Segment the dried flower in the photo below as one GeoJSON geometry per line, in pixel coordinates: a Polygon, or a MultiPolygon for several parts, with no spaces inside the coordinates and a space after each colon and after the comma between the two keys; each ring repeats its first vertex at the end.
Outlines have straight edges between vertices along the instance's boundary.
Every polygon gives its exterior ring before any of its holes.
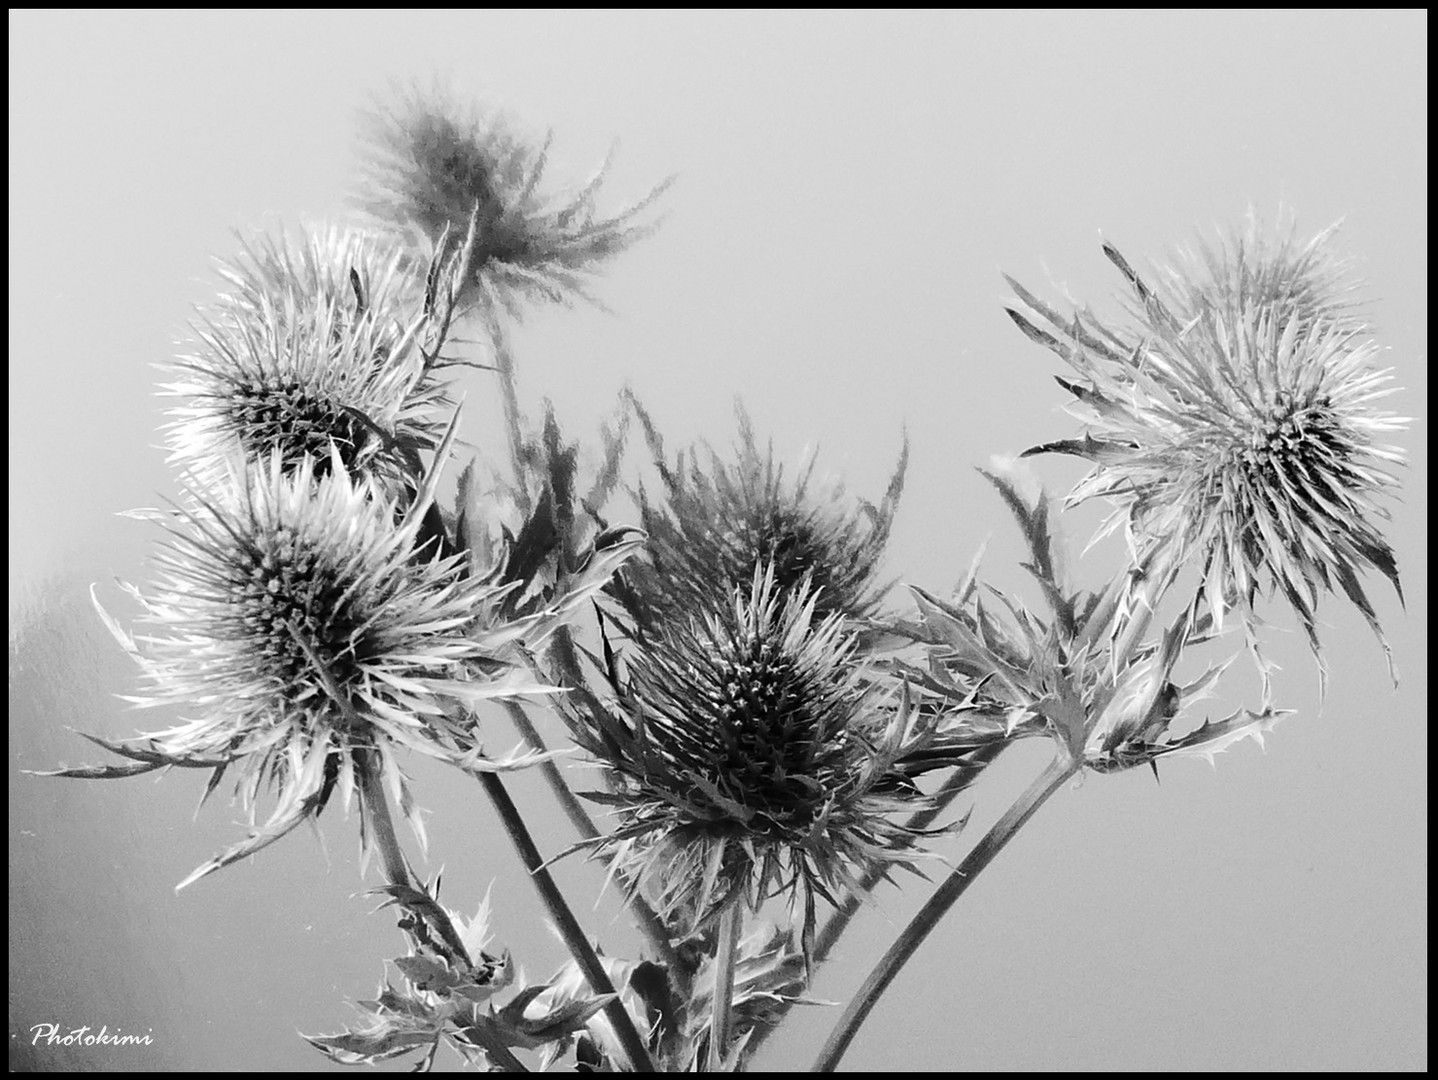
{"type": "Polygon", "coordinates": [[[416,276],[398,256],[384,254],[372,241],[353,231],[308,232],[302,242],[264,238],[220,271],[234,287],[209,310],[190,353],[166,365],[177,377],[161,389],[181,402],[169,411],[168,434],[172,460],[187,468],[196,484],[206,487],[223,479],[229,458],[238,452],[253,461],[277,449],[287,469],[308,455],[323,474],[334,445],[347,471],[380,477],[393,489],[402,480],[413,484],[420,470],[418,452],[433,448],[442,425],[438,417],[446,392],[433,376],[433,355],[425,351],[430,316],[425,311],[423,272],[416,276]]]}
{"type": "Polygon", "coordinates": [[[1359,580],[1360,571],[1377,568],[1401,592],[1394,553],[1374,522],[1389,515],[1373,498],[1398,482],[1388,468],[1402,461],[1402,450],[1377,441],[1407,421],[1374,407],[1390,390],[1390,374],[1375,367],[1379,350],[1368,325],[1355,312],[1344,265],[1328,251],[1331,228],[1302,246],[1290,237],[1274,242],[1262,238],[1255,223],[1245,239],[1228,241],[1172,268],[1153,289],[1107,244],[1104,251],[1129,281],[1136,295],[1131,323],[1110,328],[1086,311],[1066,319],[1011,281],[1021,300],[1049,326],[1043,330],[1015,311],[1009,313],[1028,336],[1059,354],[1083,379],[1058,382],[1073,394],[1090,429],[1082,439],[1051,442],[1028,451],[1073,453],[1096,464],[1069,496],[1070,505],[1102,495],[1121,507],[1109,525],[1125,525],[1136,565],[1149,579],[1167,582],[1187,563],[1201,568],[1201,596],[1220,629],[1227,609],[1240,610],[1252,641],[1253,602],[1261,584],[1271,583],[1295,610],[1322,665],[1315,610],[1322,594],[1341,589],[1363,614],[1393,661],[1375,611],[1359,580]]]}
{"type": "Polygon", "coordinates": [[[473,289],[468,299],[518,314],[518,300],[568,301],[575,296],[593,301],[586,289],[588,276],[653,228],[636,220],[670,182],[661,183],[633,205],[608,218],[596,215],[593,202],[609,168],[607,160],[579,190],[555,198],[541,193],[539,186],[547,162],[548,142],[537,150],[514,134],[502,118],[463,107],[439,90],[426,93],[412,87],[391,106],[367,116],[365,182],[360,204],[377,225],[426,256],[465,235],[473,214],[478,228],[464,278],[473,289]]]}
{"type": "Polygon", "coordinates": [[[742,900],[753,909],[767,897],[784,894],[804,902],[804,941],[812,939],[815,893],[833,902],[835,892],[854,888],[856,876],[877,863],[906,864],[915,861],[914,834],[888,819],[891,813],[913,809],[919,797],[902,768],[905,757],[926,750],[930,733],[915,710],[871,682],[854,659],[857,644],[838,613],[817,619],[818,593],[806,582],[786,593],[779,588],[774,564],[757,567],[749,590],[733,590],[729,615],[668,621],[629,656],[627,680],[610,667],[617,700],[571,711],[575,738],[608,772],[612,793],[593,797],[617,806],[619,825],[598,843],[641,889],[652,886],[662,913],[693,913],[696,929],[731,902],[742,900]]]}
{"type": "Polygon", "coordinates": [[[470,707],[485,699],[549,691],[519,674],[516,646],[528,624],[488,624],[501,592],[463,577],[459,560],[416,557],[420,518],[427,507],[427,495],[403,513],[372,480],[352,477],[335,449],[323,478],[307,456],[288,472],[278,452],[260,467],[236,466],[226,499],[192,495],[192,505],[161,516],[172,538],[158,558],[159,587],[149,596],[129,586],[155,633],[132,637],[101,609],[109,629],[140,665],[150,690],[129,699],[140,706],[179,705],[198,710],[194,719],[128,743],[93,740],[138,764],[64,771],[60,774],[95,777],[130,775],[171,765],[214,768],[207,796],[232,767],[253,822],[255,800],[267,783],[277,791],[275,811],[249,837],[199,868],[182,885],[257,851],[320,812],[337,787],[348,805],[360,756],[378,755],[382,776],[423,839],[418,816],[393,758],[394,747],[406,747],[470,770],[515,767],[528,759],[493,761],[483,756],[470,707]]]}
{"type": "Polygon", "coordinates": [[[836,613],[852,621],[872,615],[885,589],[874,582],[901,492],[907,460],[907,443],[880,505],[849,499],[840,484],[814,485],[812,458],[793,481],[774,460],[772,446],[760,451],[747,413],[738,406],[739,436],[736,460],[731,464],[707,447],[708,466],[701,465],[697,450],[668,463],[655,425],[643,408],[633,401],[664,484],[663,500],[655,502],[640,490],[640,525],[648,533],[647,558],[630,564],[612,589],[642,635],[666,620],[686,620],[692,611],[713,611],[727,616],[733,610],[729,597],[736,588],[747,595],[761,563],[772,567],[774,586],[782,597],[790,595],[809,582],[817,621],[836,613]]]}

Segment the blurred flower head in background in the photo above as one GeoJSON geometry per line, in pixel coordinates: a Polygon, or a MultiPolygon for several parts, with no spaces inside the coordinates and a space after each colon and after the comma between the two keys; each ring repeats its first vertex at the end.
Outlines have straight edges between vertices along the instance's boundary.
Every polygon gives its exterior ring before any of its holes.
{"type": "Polygon", "coordinates": [[[447,92],[411,87],[396,93],[394,101],[366,115],[361,208],[387,234],[427,258],[437,249],[459,244],[474,217],[477,237],[466,266],[466,301],[519,316],[519,301],[570,301],[577,297],[595,302],[587,290],[588,277],[654,228],[637,220],[669,184],[667,180],[612,217],[599,216],[593,204],[610,166],[607,160],[577,189],[556,196],[540,190],[548,156],[548,139],[538,148],[514,133],[509,123],[496,114],[458,104],[447,92]]]}
{"type": "Polygon", "coordinates": [[[1302,245],[1290,234],[1274,240],[1253,220],[1245,235],[1186,256],[1151,286],[1108,244],[1105,251],[1134,289],[1129,322],[1109,326],[1085,310],[1068,319],[1011,280],[1019,299],[1048,326],[1044,329],[1012,309],[1010,314],[1029,337],[1054,351],[1081,376],[1077,381],[1058,380],[1077,399],[1075,411],[1089,425],[1084,437],[1047,443],[1028,451],[1073,453],[1096,464],[1069,496],[1071,505],[1100,495],[1120,504],[1108,527],[1124,525],[1137,567],[1162,578],[1191,562],[1201,575],[1201,595],[1220,630],[1228,609],[1238,609],[1251,632],[1256,594],[1266,584],[1281,594],[1297,614],[1321,665],[1315,612],[1322,594],[1341,591],[1359,608],[1388,653],[1387,641],[1358,575],[1375,568],[1401,592],[1395,555],[1377,524],[1389,514],[1375,499],[1398,483],[1391,469],[1403,460],[1401,449],[1380,441],[1408,422],[1376,406],[1393,391],[1370,327],[1356,310],[1346,265],[1330,252],[1331,228],[1302,245]]]}

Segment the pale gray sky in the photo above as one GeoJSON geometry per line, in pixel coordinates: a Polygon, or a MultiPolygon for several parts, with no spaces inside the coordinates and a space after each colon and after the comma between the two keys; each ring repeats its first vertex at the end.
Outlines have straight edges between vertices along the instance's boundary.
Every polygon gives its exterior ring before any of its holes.
{"type": "MultiPolygon", "coordinates": [[[[1405,613],[1380,578],[1372,591],[1406,679],[1395,694],[1361,617],[1336,603],[1321,609],[1334,672],[1320,715],[1312,662],[1282,616],[1280,702],[1299,711],[1260,750],[1248,743],[1218,761],[1090,779],[1050,801],[904,972],[844,1060],[851,1069],[1407,1069],[1427,1067],[1426,871],[1427,571],[1427,17],[1425,12],[656,14],[409,12],[382,13],[10,13],[11,1037],[39,1022],[153,1031],[152,1049],[47,1051],[50,1067],[295,1069],[323,1064],[293,1033],[334,1031],[350,1019],[344,1000],[369,996],[401,937],[358,893],[354,819],[296,836],[174,897],[171,886],[236,832],[223,799],[190,821],[203,781],[191,775],[99,785],[18,777],[14,770],[98,759],[65,725],[120,736],[148,723],[105,697],[131,688],[129,669],[88,612],[88,582],[144,578],[149,531],[114,512],[155,502],[172,488],[156,436],[155,372],[191,309],[215,289],[208,258],[235,250],[231,229],[336,217],[352,178],[355,111],[394,80],[445,76],[456,91],[502,105],[529,131],[555,130],[552,176],[579,179],[620,139],[607,207],[676,172],[661,231],[625,256],[596,291],[615,312],[536,310],[517,340],[526,400],[549,396],[574,433],[592,430],[628,381],[674,439],[730,440],[736,392],[786,460],[810,446],[860,494],[879,495],[907,426],[914,453],[888,564],[892,575],[941,591],[960,577],[983,540],[1001,578],[1018,537],[974,465],[1071,432],[1054,358],[1022,339],[1004,314],[1003,269],[1044,295],[1106,304],[1120,284],[1098,247],[1104,237],[1139,263],[1258,209],[1292,208],[1308,233],[1345,217],[1339,246],[1358,257],[1398,385],[1412,465],[1391,528],[1409,603],[1405,613]]],[[[448,903],[470,911],[493,880],[496,931],[535,978],[562,958],[475,789],[419,767],[448,903]]],[[[927,892],[887,890],[813,995],[842,1001],[927,892]]],[[[971,842],[1044,764],[1046,748],[1014,750],[977,788],[971,842]]],[[[800,1009],[758,1064],[806,1066],[838,1010],[800,1009]]],[[[610,897],[590,924],[615,953],[633,944],[610,897]]],[[[477,380],[466,408],[465,436],[484,447],[489,408],[477,380]]],[[[566,864],[560,871],[582,894],[599,880],[594,868],[566,864]]],[[[1079,474],[1060,461],[1040,468],[1056,490],[1079,474]]],[[[570,841],[552,816],[551,851],[570,841]]],[[[542,805],[537,779],[519,797],[542,805]]]]}

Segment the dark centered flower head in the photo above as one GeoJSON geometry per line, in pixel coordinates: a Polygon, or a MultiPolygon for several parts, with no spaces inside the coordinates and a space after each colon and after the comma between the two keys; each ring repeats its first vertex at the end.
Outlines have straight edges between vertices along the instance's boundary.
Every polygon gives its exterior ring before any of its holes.
{"type": "Polygon", "coordinates": [[[759,449],[748,415],[739,407],[739,441],[732,462],[709,448],[682,453],[672,465],[664,457],[662,443],[648,415],[635,403],[663,483],[663,499],[655,502],[640,490],[641,526],[648,535],[647,558],[631,563],[613,589],[642,634],[664,620],[684,620],[694,610],[731,612],[730,597],[736,588],[747,596],[761,564],[772,569],[775,588],[785,597],[808,583],[818,621],[836,613],[852,621],[871,616],[885,590],[875,581],[903,484],[907,455],[907,444],[880,505],[849,498],[839,483],[815,484],[813,458],[791,479],[775,461],[772,448],[759,449]]]}
{"type": "Polygon", "coordinates": [[[1108,527],[1125,526],[1137,565],[1147,574],[1170,575],[1189,563],[1202,573],[1202,595],[1220,629],[1227,609],[1237,609],[1250,622],[1256,593],[1266,584],[1281,593],[1297,614],[1317,655],[1316,609],[1322,594],[1340,590],[1358,607],[1388,651],[1376,614],[1358,578],[1361,572],[1376,568],[1401,591],[1395,557],[1377,524],[1389,515],[1374,499],[1398,482],[1390,469],[1402,461],[1402,451],[1380,440],[1408,422],[1375,406],[1392,391],[1370,328],[1354,310],[1344,265],[1327,248],[1332,229],[1305,243],[1266,240],[1254,225],[1245,237],[1185,258],[1150,287],[1112,247],[1104,247],[1135,292],[1131,321],[1111,328],[1086,312],[1067,319],[1013,282],[1020,299],[1048,325],[1043,329],[1016,312],[1009,312],[1028,336],[1056,352],[1081,376],[1077,381],[1058,380],[1077,400],[1075,410],[1090,427],[1082,439],[1050,442],[1028,452],[1064,452],[1087,458],[1096,466],[1070,493],[1070,504],[1101,496],[1120,504],[1108,527]]]}
{"type": "Polygon", "coordinates": [[[186,467],[201,484],[219,482],[235,452],[255,461],[277,450],[288,469],[308,457],[321,475],[328,469],[332,444],[347,471],[379,477],[390,484],[415,479],[418,451],[434,447],[445,393],[425,352],[424,276],[358,232],[332,230],[308,233],[301,241],[265,239],[247,246],[243,255],[220,269],[233,288],[206,311],[191,351],[166,366],[176,378],[161,389],[181,401],[170,410],[168,432],[172,460],[186,467]]]}
{"type": "Polygon", "coordinates": [[[171,538],[158,557],[159,586],[149,595],[131,587],[152,632],[133,637],[101,611],[113,633],[139,663],[149,689],[131,700],[141,706],[175,705],[192,712],[192,719],[131,743],[97,742],[143,765],[83,775],[126,775],[168,765],[212,768],[232,772],[250,809],[266,784],[276,791],[277,805],[268,821],[187,879],[186,884],[275,840],[321,810],[337,785],[347,798],[354,785],[356,755],[375,753],[412,824],[419,822],[391,754],[400,745],[471,770],[507,765],[483,758],[469,706],[488,698],[546,691],[518,674],[519,656],[507,656],[511,628],[489,624],[498,592],[461,576],[457,559],[417,558],[419,505],[404,514],[372,480],[351,478],[335,450],[322,477],[309,457],[287,471],[278,452],[260,466],[237,466],[224,498],[193,495],[189,505],[162,517],[171,538]]]}
{"type": "Polygon", "coordinates": [[[700,925],[727,903],[741,898],[752,907],[771,895],[804,896],[806,930],[812,930],[814,893],[829,899],[875,863],[914,859],[910,834],[887,818],[894,811],[913,808],[916,795],[898,763],[927,743],[916,713],[873,685],[855,661],[856,643],[838,612],[820,620],[816,612],[818,595],[807,582],[788,592],[779,589],[773,563],[758,567],[747,590],[733,589],[727,614],[709,613],[704,622],[668,620],[657,634],[629,653],[628,679],[614,678],[619,699],[576,718],[575,739],[608,770],[614,793],[599,798],[617,805],[620,823],[602,846],[617,853],[638,887],[652,886],[664,912],[689,912],[700,925]]]}
{"type": "Polygon", "coordinates": [[[410,89],[366,118],[364,186],[360,198],[362,208],[382,228],[427,257],[438,248],[457,248],[474,220],[475,236],[466,275],[470,301],[503,307],[517,314],[518,300],[568,301],[575,297],[592,300],[587,291],[588,277],[654,227],[635,220],[669,183],[658,185],[637,203],[608,218],[597,215],[593,203],[608,170],[608,160],[579,189],[554,197],[539,188],[547,162],[548,143],[538,148],[516,135],[501,117],[459,104],[444,92],[410,89]]]}

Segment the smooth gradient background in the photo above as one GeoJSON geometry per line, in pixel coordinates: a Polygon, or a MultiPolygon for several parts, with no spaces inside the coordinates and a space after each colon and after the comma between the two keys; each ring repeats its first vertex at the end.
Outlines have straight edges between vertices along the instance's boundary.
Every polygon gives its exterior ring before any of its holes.
{"type": "MultiPolygon", "coordinates": [[[[676,172],[661,231],[621,259],[596,290],[614,311],[536,309],[518,339],[522,392],[534,408],[549,395],[571,434],[592,432],[628,381],[677,443],[702,436],[727,445],[736,393],[786,461],[817,444],[821,467],[876,498],[908,428],[914,456],[887,566],[896,578],[947,590],[987,537],[993,576],[1014,585],[1017,534],[974,465],[1071,432],[1054,357],[1025,341],[1003,313],[1002,268],[1052,300],[1066,292],[1103,308],[1120,283],[1099,250],[1102,236],[1139,264],[1245,214],[1291,206],[1308,234],[1346,215],[1340,246],[1358,257],[1397,379],[1411,462],[1390,531],[1404,577],[1406,612],[1380,577],[1371,589],[1405,675],[1395,693],[1363,620],[1343,603],[1321,609],[1333,673],[1325,702],[1293,620],[1277,614],[1280,702],[1299,711],[1267,741],[1203,762],[1088,780],[1055,796],[930,939],[869,1020],[843,1064],[852,1069],[1421,1069],[1427,1066],[1427,15],[1421,12],[1164,14],[666,14],[413,12],[381,14],[10,13],[10,69],[10,1019],[12,1068],[264,1070],[325,1067],[295,1033],[338,1031],[403,944],[388,915],[371,917],[356,866],[357,820],[334,817],[175,896],[174,883],[240,831],[224,797],[191,819],[204,780],[188,774],[105,783],[37,779],[19,771],[102,759],[67,726],[119,737],[170,718],[129,712],[113,695],[134,688],[133,670],[88,607],[91,581],[128,617],[111,577],[144,582],[153,531],[114,514],[172,490],[158,444],[154,372],[195,303],[215,290],[209,257],[235,251],[231,229],[337,217],[353,178],[355,112],[392,81],[446,76],[456,91],[499,104],[536,135],[555,128],[551,180],[582,180],[616,137],[624,141],[601,206],[614,207],[676,172]],[[152,1034],[146,1049],[30,1047],[32,1024],[152,1034]]],[[[495,932],[536,979],[563,959],[475,785],[416,764],[446,901],[469,912],[492,882],[495,932]]],[[[928,892],[886,890],[812,988],[816,999],[843,1001],[928,892]]],[[[1045,763],[1047,747],[1013,750],[976,789],[971,831],[942,850],[955,861],[1045,763]]],[[[798,1009],[756,1065],[806,1066],[839,1010],[798,1009]]],[[[571,840],[534,776],[514,782],[552,853],[571,840]]],[[[483,451],[498,413],[479,378],[469,388],[464,435],[483,451]]],[[[612,953],[635,943],[610,895],[589,922],[612,953]]],[[[594,895],[598,870],[570,859],[559,872],[578,898],[594,895]]],[[[1042,462],[1041,475],[1058,492],[1080,475],[1075,463],[1042,462]]],[[[1082,570],[1105,576],[1102,550],[1082,570]]]]}

